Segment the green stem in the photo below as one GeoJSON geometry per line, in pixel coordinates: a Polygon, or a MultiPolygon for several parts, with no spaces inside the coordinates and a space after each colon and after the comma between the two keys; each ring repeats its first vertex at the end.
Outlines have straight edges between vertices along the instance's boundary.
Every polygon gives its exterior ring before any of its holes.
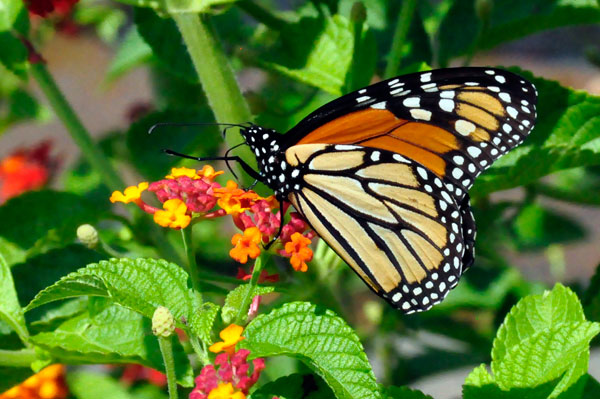
{"type": "Polygon", "coordinates": [[[205,343],[201,341],[195,336],[190,332],[188,332],[188,336],[190,337],[190,341],[191,345],[199,360],[202,365],[206,365],[210,363],[210,361],[206,347],[205,343]]]}
{"type": "Polygon", "coordinates": [[[200,286],[200,282],[197,263],[196,264],[195,252],[193,247],[192,234],[192,226],[187,226],[189,227],[181,229],[181,232],[183,241],[184,249],[186,253],[187,259],[188,272],[190,276],[192,282],[192,286],[196,292],[201,292],[200,286]]]}
{"type": "Polygon", "coordinates": [[[172,336],[167,337],[158,337],[160,350],[161,350],[166,372],[168,389],[169,395],[169,399],[177,399],[178,397],[176,380],[175,369],[175,365],[172,346],[172,336]]]}
{"type": "Polygon", "coordinates": [[[412,20],[416,5],[416,0],[403,0],[399,18],[395,30],[391,49],[389,54],[385,71],[385,78],[390,78],[398,75],[400,67],[402,55],[402,51],[412,20]]]}
{"type": "MultiPolygon", "coordinates": [[[[185,13],[177,13],[172,15],[181,33],[211,108],[215,116],[216,121],[220,123],[241,123],[248,122],[253,119],[247,103],[242,94],[228,60],[218,40],[208,17],[185,13]]],[[[256,166],[256,161],[248,146],[242,146],[237,154],[251,166],[256,166]]],[[[226,140],[230,147],[238,143],[241,139],[241,135],[231,133],[227,135],[226,140]]]]}
{"type": "Polygon", "coordinates": [[[256,259],[252,273],[251,278],[248,284],[248,289],[244,297],[235,320],[235,324],[240,325],[244,323],[247,317],[248,308],[252,300],[253,296],[254,289],[257,285],[259,276],[263,266],[263,256],[256,259]]]}
{"type": "Polygon", "coordinates": [[[34,349],[24,349],[18,351],[0,350],[0,366],[11,367],[29,367],[37,358],[34,349]]]}
{"type": "Polygon", "coordinates": [[[80,149],[83,155],[93,168],[100,174],[105,185],[112,191],[123,189],[125,185],[108,160],[97,145],[93,141],[89,133],[83,125],[66,99],[43,63],[32,63],[30,68],[32,76],[34,77],[48,101],[50,105],[63,123],[73,139],[80,149]]]}
{"type": "Polygon", "coordinates": [[[263,7],[251,0],[244,0],[236,2],[236,4],[249,15],[259,22],[270,28],[274,30],[280,31],[287,25],[286,21],[281,19],[275,15],[267,8],[263,7]]]}

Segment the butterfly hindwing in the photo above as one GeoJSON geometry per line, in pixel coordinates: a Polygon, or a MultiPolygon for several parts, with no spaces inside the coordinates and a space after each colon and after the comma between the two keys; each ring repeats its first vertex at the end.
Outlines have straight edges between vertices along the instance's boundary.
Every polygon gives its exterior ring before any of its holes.
{"type": "Polygon", "coordinates": [[[448,188],[459,202],[473,183],[475,178],[496,160],[521,143],[531,130],[535,122],[536,91],[532,85],[517,75],[510,72],[492,68],[469,68],[443,69],[408,75],[384,81],[344,96],[325,105],[308,116],[284,136],[285,145],[320,143],[331,144],[356,144],[399,153],[429,169],[448,184],[448,188]]]}
{"type": "Polygon", "coordinates": [[[309,144],[290,147],[285,153],[287,160],[300,173],[297,177],[303,184],[301,189],[289,195],[289,199],[315,230],[355,271],[373,290],[396,307],[408,313],[429,309],[432,305],[441,301],[457,282],[462,272],[465,247],[463,240],[461,208],[451,196],[441,179],[416,163],[397,154],[359,146],[309,144]]]}

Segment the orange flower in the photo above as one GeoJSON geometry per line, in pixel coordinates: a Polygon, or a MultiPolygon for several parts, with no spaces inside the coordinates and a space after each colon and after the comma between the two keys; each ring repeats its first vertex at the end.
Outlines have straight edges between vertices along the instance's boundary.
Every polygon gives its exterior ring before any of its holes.
{"type": "Polygon", "coordinates": [[[306,262],[312,260],[313,254],[312,250],[308,246],[311,242],[311,240],[305,237],[301,233],[295,232],[291,237],[291,241],[285,244],[285,251],[291,255],[290,262],[294,270],[298,271],[307,272],[307,266],[306,262]]]}
{"type": "Polygon", "coordinates": [[[123,193],[119,191],[114,191],[110,198],[111,203],[120,202],[126,203],[133,202],[138,202],[141,198],[141,193],[147,189],[149,185],[148,182],[142,182],[135,186],[131,186],[126,188],[123,193]]]}
{"type": "Polygon", "coordinates": [[[215,171],[213,167],[209,165],[204,165],[202,169],[196,172],[199,177],[203,177],[211,181],[214,180],[215,177],[220,175],[224,173],[224,171],[215,171]]]}
{"type": "Polygon", "coordinates": [[[154,214],[154,221],[163,227],[167,227],[175,229],[179,229],[187,227],[191,220],[190,216],[186,214],[187,210],[187,207],[184,202],[179,199],[171,199],[166,201],[163,205],[164,210],[157,210],[154,214]]]}
{"type": "Polygon", "coordinates": [[[0,399],[63,399],[67,397],[67,391],[64,379],[65,368],[61,365],[52,365],[47,367],[35,375],[32,376],[19,385],[16,386],[1,394],[0,399]]]}
{"type": "Polygon", "coordinates": [[[224,383],[222,382],[215,388],[210,391],[208,395],[208,399],[247,399],[243,392],[234,390],[232,383],[224,383]]]}
{"type": "Polygon", "coordinates": [[[241,335],[243,331],[243,327],[235,324],[231,324],[220,332],[219,335],[223,341],[215,343],[209,347],[209,351],[216,353],[223,351],[231,355],[235,352],[235,347],[237,343],[244,339],[241,335]]]}
{"type": "Polygon", "coordinates": [[[230,180],[224,188],[218,188],[214,190],[215,195],[218,199],[218,205],[228,213],[226,214],[237,214],[246,210],[249,209],[253,202],[261,198],[257,194],[251,191],[245,191],[239,188],[238,187],[237,183],[230,180]]]}
{"type": "Polygon", "coordinates": [[[196,170],[184,167],[173,167],[171,170],[171,174],[167,175],[165,179],[175,179],[179,177],[185,176],[194,179],[198,179],[200,178],[197,174],[196,170]]]}
{"type": "Polygon", "coordinates": [[[238,233],[232,237],[231,242],[235,247],[228,252],[232,258],[237,261],[244,264],[247,263],[248,257],[255,259],[260,255],[261,251],[259,245],[262,239],[262,234],[257,227],[250,227],[245,229],[243,235],[238,233]]]}

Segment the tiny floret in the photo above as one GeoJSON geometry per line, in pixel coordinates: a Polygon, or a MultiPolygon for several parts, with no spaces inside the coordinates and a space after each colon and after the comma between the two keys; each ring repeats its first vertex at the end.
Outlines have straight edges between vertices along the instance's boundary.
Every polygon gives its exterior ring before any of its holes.
{"type": "Polygon", "coordinates": [[[187,227],[191,221],[191,217],[187,213],[187,206],[179,199],[169,199],[163,205],[163,210],[157,210],[154,214],[154,221],[161,226],[175,229],[179,229],[187,227]]]}
{"type": "Polygon", "coordinates": [[[148,182],[142,182],[135,186],[130,186],[125,189],[124,192],[116,191],[113,192],[110,198],[111,203],[120,202],[127,203],[139,201],[141,197],[141,193],[148,188],[149,184],[148,182]]]}
{"type": "Polygon", "coordinates": [[[209,347],[209,350],[214,353],[218,353],[223,351],[231,355],[235,352],[235,347],[237,343],[245,338],[241,335],[243,331],[243,327],[235,324],[231,324],[220,332],[219,337],[223,340],[214,344],[209,347]]]}

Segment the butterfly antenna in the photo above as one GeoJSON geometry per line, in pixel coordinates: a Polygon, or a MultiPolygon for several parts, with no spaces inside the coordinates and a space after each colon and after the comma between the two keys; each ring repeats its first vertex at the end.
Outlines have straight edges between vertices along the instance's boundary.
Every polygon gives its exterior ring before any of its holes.
{"type": "Polygon", "coordinates": [[[184,127],[191,126],[227,126],[222,133],[223,137],[226,131],[226,130],[233,127],[246,128],[250,122],[246,122],[242,124],[222,123],[209,122],[203,123],[204,122],[190,123],[166,122],[161,122],[153,125],[148,129],[148,134],[152,134],[154,130],[160,127],[167,126],[180,126],[184,127]]]}

